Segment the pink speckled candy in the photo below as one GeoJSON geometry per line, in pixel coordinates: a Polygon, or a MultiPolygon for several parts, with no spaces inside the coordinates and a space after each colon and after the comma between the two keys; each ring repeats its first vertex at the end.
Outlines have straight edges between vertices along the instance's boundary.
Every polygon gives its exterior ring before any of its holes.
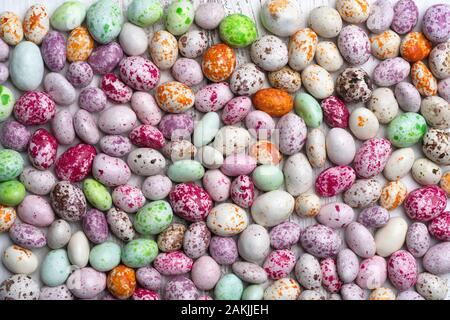
{"type": "Polygon", "coordinates": [[[286,221],[272,228],[269,234],[271,246],[276,249],[289,249],[298,242],[300,237],[301,229],[297,223],[289,221],[286,221]]]}
{"type": "Polygon", "coordinates": [[[176,185],[169,194],[170,203],[175,214],[189,221],[195,222],[205,220],[212,208],[213,204],[212,200],[208,193],[203,188],[192,183],[182,183],[176,185]]]}
{"type": "Polygon", "coordinates": [[[122,185],[115,188],[112,193],[112,200],[115,206],[128,213],[135,213],[143,206],[145,202],[145,198],[142,192],[139,188],[134,187],[130,185],[122,185]]]}
{"type": "Polygon", "coordinates": [[[195,108],[202,112],[206,112],[217,111],[223,108],[227,102],[231,100],[234,96],[232,92],[229,87],[229,83],[216,83],[208,85],[204,87],[197,92],[195,96],[195,108]]]}
{"type": "Polygon", "coordinates": [[[450,241],[450,213],[449,211],[445,211],[431,221],[428,227],[428,229],[431,235],[438,239],[442,241],[450,241]]]}
{"type": "Polygon", "coordinates": [[[153,265],[157,271],[164,275],[179,275],[187,273],[192,270],[193,260],[187,256],[181,251],[173,251],[175,252],[162,253],[158,254],[154,261],[153,260],[153,265]]]}
{"type": "Polygon", "coordinates": [[[131,107],[136,114],[139,120],[144,124],[148,124],[156,126],[161,121],[162,115],[162,111],[158,106],[153,96],[146,92],[134,92],[132,96],[131,103],[131,107]]]}
{"type": "Polygon", "coordinates": [[[64,68],[66,60],[66,42],[65,38],[63,34],[57,31],[50,31],[45,37],[41,45],[41,50],[43,59],[48,69],[53,72],[57,72],[62,70],[64,68]]]}
{"type": "Polygon", "coordinates": [[[335,96],[331,96],[321,101],[321,105],[325,121],[330,127],[337,128],[348,128],[349,118],[350,114],[344,101],[339,98],[335,96]]]}
{"type": "Polygon", "coordinates": [[[412,192],[408,194],[404,203],[405,212],[411,219],[423,222],[429,221],[440,215],[444,210],[446,206],[447,201],[446,192],[437,186],[433,185],[431,186],[427,186],[413,190],[412,192]]]}
{"type": "Polygon", "coordinates": [[[160,150],[165,144],[165,140],[163,134],[156,127],[149,125],[140,125],[132,130],[129,135],[129,138],[133,144],[139,147],[145,147],[160,150]]]}
{"type": "Polygon", "coordinates": [[[225,175],[230,176],[247,175],[251,173],[255,169],[257,165],[257,160],[252,157],[246,154],[240,153],[242,154],[232,154],[226,157],[220,169],[225,175]]]}
{"type": "Polygon", "coordinates": [[[238,256],[238,250],[236,242],[233,238],[229,237],[225,237],[213,236],[210,242],[209,251],[212,257],[218,264],[225,265],[231,265],[237,260],[238,256]]]}
{"type": "Polygon", "coordinates": [[[239,96],[241,97],[236,97],[229,101],[225,106],[222,113],[222,119],[224,123],[228,125],[232,125],[237,123],[243,120],[251,110],[252,103],[250,98],[246,96],[239,96]]]}
{"type": "Polygon", "coordinates": [[[170,179],[166,176],[160,175],[156,175],[146,178],[144,181],[141,188],[144,195],[147,199],[152,200],[160,200],[166,198],[170,191],[172,187],[172,183],[170,179]]]}
{"type": "Polygon", "coordinates": [[[414,257],[408,252],[404,250],[400,250],[393,253],[390,257],[388,261],[387,267],[387,271],[389,279],[394,286],[400,291],[404,291],[414,286],[417,280],[418,274],[418,269],[416,261],[414,257]]]}
{"type": "Polygon", "coordinates": [[[84,109],[90,112],[99,112],[104,110],[106,106],[107,102],[107,98],[105,94],[101,89],[93,87],[83,89],[80,93],[78,101],[80,108],[84,109]]]}
{"type": "Polygon", "coordinates": [[[104,45],[98,47],[93,50],[88,59],[88,62],[92,69],[94,73],[104,75],[104,74],[112,72],[123,58],[123,52],[121,46],[116,42],[111,42],[111,43],[104,45]]]}
{"type": "Polygon", "coordinates": [[[331,203],[323,205],[320,209],[318,214],[316,218],[318,222],[331,228],[336,229],[345,227],[349,224],[354,220],[354,212],[352,208],[346,204],[339,202],[334,202],[336,203],[331,203]]]}
{"type": "Polygon", "coordinates": [[[93,71],[90,65],[83,61],[77,61],[70,64],[67,70],[66,75],[67,80],[76,88],[80,88],[85,87],[92,81],[93,77],[93,71]]]}
{"type": "Polygon", "coordinates": [[[356,175],[354,169],[348,166],[338,166],[334,167],[331,167],[321,172],[317,178],[315,184],[316,192],[321,196],[331,197],[349,189],[353,184],[356,178],[356,175]]]}
{"type": "Polygon", "coordinates": [[[302,233],[300,237],[300,242],[303,248],[309,253],[315,256],[320,258],[333,257],[338,253],[342,243],[342,240],[338,233],[336,233],[333,229],[323,225],[316,224],[306,228],[302,233]]]}
{"type": "Polygon", "coordinates": [[[95,156],[92,166],[92,173],[94,178],[106,186],[110,187],[125,184],[129,179],[131,175],[131,171],[126,162],[119,158],[111,157],[105,154],[99,154],[95,156]]]}
{"type": "Polygon", "coordinates": [[[93,146],[85,144],[79,144],[66,150],[57,160],[55,166],[55,172],[57,176],[60,180],[67,180],[73,182],[77,182],[82,180],[88,176],[91,170],[93,161],[96,155],[96,150],[93,146]]]}
{"type": "Polygon", "coordinates": [[[12,149],[18,151],[23,151],[27,148],[29,141],[31,137],[31,133],[26,126],[23,125],[16,121],[12,120],[6,120],[3,124],[0,130],[0,144],[5,148],[12,149]]]}
{"type": "Polygon", "coordinates": [[[336,260],[332,258],[326,258],[320,262],[320,265],[322,273],[322,283],[326,290],[331,293],[335,293],[339,292],[343,284],[338,275],[337,270],[336,260]]]}
{"type": "Polygon", "coordinates": [[[58,144],[56,138],[52,135],[46,130],[46,129],[42,128],[35,131],[30,140],[28,148],[28,153],[30,161],[34,167],[40,170],[45,170],[51,167],[54,163],[56,159],[57,151],[58,144]]]}
{"type": "Polygon", "coordinates": [[[178,276],[169,280],[166,285],[165,290],[165,300],[196,300],[199,296],[198,291],[193,282],[189,279],[183,276],[178,276]]]}
{"type": "Polygon", "coordinates": [[[191,258],[196,259],[202,256],[207,252],[211,239],[211,233],[208,228],[205,222],[201,221],[190,224],[187,230],[184,235],[183,242],[183,249],[187,256],[191,258]]]}
{"type": "Polygon", "coordinates": [[[249,112],[245,119],[245,124],[249,132],[253,137],[261,139],[268,139],[271,137],[272,133],[275,128],[275,123],[273,119],[270,115],[263,111],[257,110],[249,112]]]}
{"type": "Polygon", "coordinates": [[[202,179],[203,185],[205,189],[214,201],[221,202],[225,201],[229,198],[230,194],[230,190],[231,182],[230,178],[225,175],[218,169],[214,169],[210,170],[207,170],[204,175],[202,179]]]}
{"type": "Polygon", "coordinates": [[[135,90],[144,91],[148,91],[152,89],[159,83],[160,77],[160,72],[156,65],[149,60],[139,56],[132,56],[124,59],[120,62],[119,67],[119,71],[121,79],[129,86],[135,90]]]}
{"type": "Polygon", "coordinates": [[[83,230],[87,238],[92,242],[96,244],[102,243],[106,241],[108,237],[108,227],[107,220],[104,214],[100,211],[96,209],[89,209],[83,218],[82,223],[83,230]]]}
{"type": "Polygon", "coordinates": [[[153,291],[142,288],[136,288],[132,296],[132,300],[160,300],[160,297],[158,293],[153,291]]]}
{"type": "Polygon", "coordinates": [[[356,153],[353,164],[353,166],[357,175],[362,178],[371,178],[382,172],[392,151],[391,143],[387,140],[382,138],[372,138],[372,139],[365,141],[360,147],[356,153]]]}
{"type": "Polygon", "coordinates": [[[132,145],[131,141],[126,137],[119,135],[108,135],[101,138],[99,142],[99,146],[102,152],[103,152],[110,156],[117,157],[121,157],[127,154],[131,151],[132,145]]]}
{"type": "Polygon", "coordinates": [[[290,273],[293,269],[296,263],[296,259],[293,251],[289,250],[273,250],[269,255],[264,262],[263,267],[267,274],[270,279],[276,280],[288,277],[290,273]]]}
{"type": "Polygon", "coordinates": [[[128,103],[131,99],[133,91],[114,74],[112,73],[108,73],[103,76],[101,82],[101,88],[107,97],[113,101],[117,103],[128,103]]]}
{"type": "Polygon", "coordinates": [[[194,120],[190,114],[183,113],[181,114],[167,114],[162,117],[159,123],[159,129],[162,133],[166,139],[173,141],[182,140],[189,140],[190,137],[194,129],[194,120]]]}
{"type": "Polygon", "coordinates": [[[239,175],[232,181],[230,195],[234,203],[243,208],[249,208],[253,203],[255,196],[255,191],[254,184],[251,178],[247,175],[239,175]]]}
{"type": "Polygon", "coordinates": [[[162,284],[162,280],[161,275],[155,268],[148,266],[137,269],[136,274],[136,278],[138,283],[143,287],[149,290],[153,290],[156,291],[160,290],[162,284]]]}
{"type": "Polygon", "coordinates": [[[28,91],[21,96],[16,102],[14,106],[14,115],[17,120],[21,123],[25,125],[41,125],[46,123],[50,121],[54,116],[56,112],[56,108],[54,102],[49,95],[43,92],[37,91],[28,91]]]}
{"type": "Polygon", "coordinates": [[[379,256],[376,256],[363,260],[360,265],[358,274],[356,279],[356,283],[363,289],[374,289],[382,286],[385,282],[387,278],[387,267],[386,260],[379,256]]]}
{"type": "Polygon", "coordinates": [[[193,86],[199,84],[203,79],[203,75],[202,70],[200,65],[197,61],[193,59],[183,58],[179,58],[172,67],[171,71],[174,78],[178,81],[188,86],[193,86]]]}

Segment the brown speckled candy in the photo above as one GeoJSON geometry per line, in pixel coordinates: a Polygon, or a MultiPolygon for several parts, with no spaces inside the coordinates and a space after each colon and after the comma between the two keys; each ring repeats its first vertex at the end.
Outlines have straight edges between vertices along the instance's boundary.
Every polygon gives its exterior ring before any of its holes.
{"type": "Polygon", "coordinates": [[[309,253],[317,257],[321,258],[332,257],[336,255],[339,251],[342,243],[342,240],[338,233],[337,233],[332,229],[326,226],[318,224],[316,224],[306,228],[302,233],[300,237],[300,242],[303,248],[309,253]]]}
{"type": "Polygon", "coordinates": [[[446,207],[447,199],[445,191],[437,186],[433,185],[434,186],[427,186],[413,190],[407,197],[404,203],[404,208],[406,213],[411,219],[419,221],[424,222],[431,220],[440,215],[446,207]]]}
{"type": "Polygon", "coordinates": [[[22,274],[17,274],[11,276],[3,281],[0,285],[0,300],[37,300],[39,296],[39,285],[29,276],[22,274]]]}
{"type": "Polygon", "coordinates": [[[170,252],[175,251],[181,249],[183,242],[184,233],[186,232],[186,227],[182,224],[178,223],[174,223],[170,225],[166,229],[159,234],[157,240],[158,247],[161,251],[166,252],[170,252]]]}
{"type": "Polygon", "coordinates": [[[106,219],[107,217],[107,222],[111,231],[115,236],[124,241],[129,241],[133,239],[135,235],[135,231],[132,223],[128,215],[123,211],[116,208],[112,208],[107,212],[106,219]]]}
{"type": "Polygon", "coordinates": [[[363,208],[371,205],[375,203],[380,198],[382,190],[382,185],[377,179],[373,178],[374,179],[362,179],[356,180],[353,184],[344,194],[344,202],[350,206],[354,208],[363,208]]]}
{"type": "Polygon", "coordinates": [[[78,221],[82,219],[86,213],[86,200],[83,193],[81,189],[67,181],[59,181],[55,186],[50,195],[51,204],[55,212],[62,218],[68,221],[78,221]]]}
{"type": "Polygon", "coordinates": [[[345,102],[351,103],[364,102],[368,102],[372,94],[372,81],[366,71],[360,68],[347,68],[340,74],[336,81],[336,90],[339,95],[343,98],[345,102]]]}
{"type": "Polygon", "coordinates": [[[184,234],[183,243],[183,249],[187,256],[196,259],[202,256],[207,252],[211,239],[211,233],[208,228],[205,222],[201,221],[200,222],[192,223],[184,234]]]}
{"type": "Polygon", "coordinates": [[[422,149],[427,158],[438,164],[443,165],[450,165],[450,134],[444,130],[436,129],[432,128],[427,131],[423,138],[423,145],[422,149]]]}
{"type": "Polygon", "coordinates": [[[247,63],[238,67],[231,76],[230,81],[230,88],[236,95],[245,96],[251,95],[255,93],[262,88],[265,78],[264,74],[258,67],[251,63],[247,63]]]}

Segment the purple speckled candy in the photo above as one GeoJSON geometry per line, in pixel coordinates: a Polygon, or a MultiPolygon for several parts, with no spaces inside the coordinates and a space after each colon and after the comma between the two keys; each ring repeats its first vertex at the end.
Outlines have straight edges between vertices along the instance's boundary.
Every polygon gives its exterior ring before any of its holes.
{"type": "Polygon", "coordinates": [[[104,75],[104,74],[112,72],[122,59],[123,57],[123,52],[121,46],[116,42],[112,42],[105,45],[100,46],[93,50],[91,54],[88,59],[88,62],[92,69],[95,74],[99,74],[104,75]]]}
{"type": "Polygon", "coordinates": [[[39,248],[44,247],[47,243],[46,237],[42,230],[32,225],[24,223],[16,223],[9,229],[9,235],[12,241],[16,244],[20,246],[28,249],[39,248]]]}
{"type": "Polygon", "coordinates": [[[94,209],[89,209],[86,213],[83,219],[82,224],[83,230],[89,240],[97,245],[106,241],[108,236],[108,226],[107,221],[105,215],[101,211],[94,209]]]}
{"type": "Polygon", "coordinates": [[[404,250],[400,250],[393,253],[390,257],[387,264],[387,271],[390,282],[400,291],[404,291],[412,287],[416,283],[418,275],[418,269],[416,261],[414,257],[408,252],[404,250]]]}
{"type": "Polygon", "coordinates": [[[80,108],[84,109],[90,112],[99,112],[104,110],[106,106],[107,102],[107,98],[105,94],[101,89],[94,87],[84,88],[80,93],[79,98],[78,104],[79,103],[80,108]]]}
{"type": "Polygon", "coordinates": [[[221,83],[216,83],[208,85],[204,87],[197,92],[195,96],[195,108],[202,112],[206,112],[217,111],[223,108],[227,102],[231,100],[234,96],[230,88],[228,83],[223,82],[221,83]]]}
{"type": "Polygon", "coordinates": [[[424,223],[419,222],[415,222],[410,225],[407,232],[406,239],[406,245],[408,250],[413,256],[418,258],[423,256],[428,250],[430,246],[430,236],[427,227],[424,223]]]}
{"type": "Polygon", "coordinates": [[[246,96],[239,96],[241,97],[236,97],[230,100],[225,106],[222,113],[222,118],[223,122],[227,125],[232,125],[237,123],[243,120],[251,110],[252,103],[250,98],[246,96]]]}
{"type": "Polygon", "coordinates": [[[77,61],[70,64],[67,70],[66,75],[67,80],[75,87],[78,88],[86,87],[93,79],[93,71],[90,65],[83,61],[77,61]]]}
{"type": "Polygon", "coordinates": [[[189,279],[183,276],[176,276],[168,281],[165,288],[165,300],[196,300],[199,296],[198,291],[193,282],[189,279]]]}
{"type": "Polygon", "coordinates": [[[392,30],[399,34],[405,34],[409,32],[414,28],[418,21],[419,11],[417,6],[413,0],[400,0],[395,4],[394,9],[394,17],[391,26],[392,30]]]}
{"type": "Polygon", "coordinates": [[[344,58],[349,64],[354,65],[360,65],[368,61],[371,55],[371,47],[369,39],[365,31],[361,28],[355,25],[348,25],[342,29],[339,35],[338,40],[338,46],[339,50],[344,58]]]}
{"type": "Polygon", "coordinates": [[[66,59],[66,42],[65,38],[62,33],[55,31],[50,31],[43,40],[41,47],[42,56],[45,63],[49,70],[55,72],[60,71],[64,68],[66,59]]]}
{"type": "Polygon", "coordinates": [[[128,57],[122,60],[119,65],[119,71],[120,77],[125,84],[132,88],[136,90],[143,91],[148,91],[152,89],[159,83],[160,77],[160,72],[156,65],[149,60],[139,56],[131,56],[133,57],[128,57]]]}
{"type": "Polygon", "coordinates": [[[405,200],[404,204],[404,208],[406,213],[411,219],[423,222],[429,221],[440,215],[444,210],[446,206],[447,200],[446,194],[444,190],[435,185],[431,185],[416,189],[409,193],[405,200]]]}
{"type": "Polygon", "coordinates": [[[300,242],[303,248],[309,253],[315,256],[320,258],[333,257],[338,253],[342,243],[342,240],[338,233],[336,233],[333,229],[323,225],[316,224],[306,228],[302,233],[300,237],[300,242]]]}
{"type": "Polygon", "coordinates": [[[166,198],[170,192],[172,187],[172,183],[170,179],[166,176],[160,175],[156,175],[146,178],[144,181],[141,188],[144,195],[147,199],[152,200],[160,200],[166,198]]]}
{"type": "Polygon", "coordinates": [[[0,40],[0,61],[3,62],[8,60],[9,54],[9,46],[6,42],[1,39],[0,40]]]}
{"type": "Polygon", "coordinates": [[[425,13],[423,17],[422,24],[422,30],[426,37],[433,42],[437,43],[441,43],[447,41],[450,37],[450,4],[437,4],[428,8],[425,13]]]}
{"type": "Polygon", "coordinates": [[[370,207],[364,208],[360,213],[358,218],[358,222],[369,228],[379,228],[383,226],[388,222],[390,217],[389,212],[385,208],[375,205],[370,207]]]}
{"type": "Polygon", "coordinates": [[[5,148],[12,149],[18,151],[26,151],[29,141],[31,137],[31,132],[27,128],[27,127],[14,120],[9,120],[4,123],[0,130],[0,144],[5,148]]]}
{"type": "Polygon", "coordinates": [[[209,249],[211,256],[218,264],[225,265],[230,265],[234,263],[238,257],[238,251],[237,247],[236,242],[233,238],[229,237],[223,237],[215,236],[211,238],[209,249]]]}
{"type": "MultiPolygon", "coordinates": [[[[396,85],[395,90],[395,97],[401,109],[407,112],[417,112],[420,110],[421,102],[421,97],[419,91],[415,87],[415,86],[408,82],[401,82],[396,85]]],[[[449,84],[450,86],[450,81],[449,84]]]]}
{"type": "Polygon", "coordinates": [[[179,58],[172,67],[171,73],[174,78],[178,81],[188,86],[193,86],[199,84],[203,79],[203,75],[202,70],[200,65],[197,61],[193,59],[183,58],[179,58]]]}
{"type": "Polygon", "coordinates": [[[40,291],[39,298],[39,300],[74,300],[74,296],[73,295],[65,284],[62,285],[54,287],[42,287],[40,291]]]}
{"type": "Polygon", "coordinates": [[[150,290],[154,290],[157,291],[161,289],[162,282],[162,278],[160,273],[154,268],[149,266],[145,267],[144,267],[137,269],[136,273],[136,277],[137,281],[140,285],[146,289],[150,290]]]}
{"type": "Polygon", "coordinates": [[[279,149],[283,154],[288,155],[292,155],[299,152],[302,148],[306,141],[307,131],[306,124],[302,118],[293,113],[288,113],[279,119],[279,120],[275,128],[279,130],[279,149]]]}
{"type": "Polygon", "coordinates": [[[276,226],[269,232],[271,246],[276,249],[290,249],[292,245],[296,244],[298,241],[300,236],[301,230],[300,226],[294,222],[287,221],[276,226]]]}
{"type": "Polygon", "coordinates": [[[450,77],[448,78],[443,80],[439,82],[438,87],[438,92],[440,96],[448,102],[450,103],[450,77]]]}
{"type": "Polygon", "coordinates": [[[9,72],[8,68],[4,63],[0,63],[0,84],[6,82],[9,76],[9,72]]]}
{"type": "Polygon", "coordinates": [[[99,146],[102,152],[110,156],[115,157],[122,157],[130,152],[132,147],[132,144],[129,138],[119,135],[108,135],[102,137],[99,142],[99,146]]]}
{"type": "Polygon", "coordinates": [[[165,138],[172,141],[185,140],[189,139],[194,129],[194,122],[192,116],[189,114],[184,113],[180,114],[167,114],[162,117],[159,126],[159,130],[161,131],[165,138]]]}
{"type": "Polygon", "coordinates": [[[373,80],[376,85],[384,87],[388,87],[396,84],[402,81],[409,75],[410,71],[410,64],[405,60],[399,57],[387,59],[379,63],[375,68],[373,74],[373,80]]]}
{"type": "Polygon", "coordinates": [[[335,96],[331,96],[321,101],[321,105],[324,116],[325,121],[330,127],[337,128],[348,128],[349,118],[350,114],[346,105],[344,101],[335,96]]]}
{"type": "Polygon", "coordinates": [[[391,24],[393,20],[394,14],[393,6],[390,0],[378,0],[370,7],[371,11],[369,16],[366,22],[367,28],[372,32],[377,34],[382,32],[388,29],[391,24]]]}
{"type": "Polygon", "coordinates": [[[365,141],[360,147],[356,153],[353,164],[353,166],[358,177],[365,178],[371,178],[382,172],[392,151],[391,143],[387,140],[382,138],[372,138],[372,139],[365,141]]]}

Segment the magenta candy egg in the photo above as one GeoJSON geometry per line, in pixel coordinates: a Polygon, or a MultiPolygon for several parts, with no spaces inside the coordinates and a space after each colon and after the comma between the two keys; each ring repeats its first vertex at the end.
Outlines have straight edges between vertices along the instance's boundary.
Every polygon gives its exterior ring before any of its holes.
{"type": "Polygon", "coordinates": [[[329,197],[334,196],[340,193],[349,189],[353,184],[356,178],[356,175],[354,169],[348,166],[335,166],[337,167],[332,167],[325,170],[320,173],[316,180],[315,185],[316,190],[319,195],[329,197]]]}
{"type": "Polygon", "coordinates": [[[231,185],[230,196],[234,203],[243,208],[249,208],[253,203],[255,196],[255,189],[254,184],[251,178],[247,175],[239,175],[232,181],[231,185]]]}
{"type": "Polygon", "coordinates": [[[296,259],[293,251],[284,249],[282,250],[276,250],[271,252],[264,262],[263,267],[267,274],[269,278],[275,280],[283,278],[288,277],[290,272],[292,271],[296,263],[296,259]]]}
{"type": "Polygon", "coordinates": [[[145,202],[145,198],[142,192],[139,188],[134,187],[130,185],[122,185],[115,188],[112,193],[112,200],[115,206],[128,213],[132,213],[136,212],[143,206],[145,202]]]}
{"type": "Polygon", "coordinates": [[[107,97],[113,101],[117,103],[128,103],[131,99],[133,90],[119,79],[115,74],[111,73],[107,73],[102,77],[101,84],[101,88],[107,97]]]}
{"type": "Polygon", "coordinates": [[[322,283],[326,290],[331,293],[335,293],[339,292],[343,284],[343,283],[339,278],[337,271],[337,267],[336,260],[332,258],[326,258],[320,262],[320,265],[322,273],[322,283]]]}
{"type": "Polygon", "coordinates": [[[56,112],[56,108],[54,102],[49,95],[43,92],[37,91],[28,91],[21,96],[16,102],[14,106],[14,115],[17,120],[21,123],[25,125],[41,125],[46,123],[50,121],[54,116],[56,112]]]}
{"type": "Polygon", "coordinates": [[[414,257],[408,252],[404,250],[400,250],[393,253],[390,257],[388,261],[387,267],[387,271],[389,279],[394,286],[400,291],[404,291],[412,287],[416,283],[418,275],[418,269],[416,261],[414,257]]]}
{"type": "Polygon", "coordinates": [[[148,91],[152,89],[159,83],[160,77],[160,73],[158,67],[149,60],[139,56],[132,56],[124,59],[120,62],[119,67],[119,71],[121,79],[129,86],[135,90],[144,91],[148,91]]]}
{"type": "Polygon", "coordinates": [[[428,229],[431,235],[438,239],[442,241],[450,241],[450,213],[449,211],[445,211],[431,221],[428,227],[428,229]]]}
{"type": "Polygon", "coordinates": [[[55,137],[49,133],[46,129],[41,128],[36,131],[31,137],[28,148],[28,152],[29,158],[34,167],[41,170],[45,170],[52,166],[56,159],[57,149],[58,145],[55,137]]]}
{"type": "Polygon", "coordinates": [[[404,203],[404,208],[406,213],[411,219],[423,222],[429,221],[435,218],[441,214],[446,207],[447,199],[445,191],[437,186],[433,185],[431,186],[427,186],[413,190],[412,192],[408,194],[404,203]]]}
{"type": "Polygon", "coordinates": [[[57,176],[60,180],[65,180],[73,182],[77,182],[82,180],[88,176],[90,172],[92,167],[93,161],[96,155],[96,150],[93,146],[85,144],[79,144],[66,150],[57,160],[55,166],[55,172],[57,176]]]}
{"type": "Polygon", "coordinates": [[[353,166],[355,170],[357,175],[362,178],[371,178],[382,172],[392,151],[391,143],[388,140],[380,138],[372,138],[372,139],[365,141],[361,146],[356,153],[354,160],[353,166]]]}
{"type": "Polygon", "coordinates": [[[181,251],[173,251],[175,252],[163,253],[158,254],[154,261],[153,260],[153,265],[157,271],[164,275],[179,275],[187,273],[192,269],[193,264],[193,260],[187,256],[181,251]]]}
{"type": "Polygon", "coordinates": [[[213,204],[212,200],[208,193],[203,188],[192,183],[182,183],[176,185],[169,194],[170,203],[175,214],[189,221],[195,222],[205,220],[212,208],[213,204]]]}
{"type": "Polygon", "coordinates": [[[133,144],[139,147],[145,147],[155,149],[161,149],[165,144],[165,140],[163,135],[160,130],[153,126],[149,125],[140,125],[132,130],[129,135],[129,138],[133,144]]]}
{"type": "Polygon", "coordinates": [[[325,121],[330,127],[339,128],[347,128],[348,126],[350,114],[348,109],[344,101],[335,96],[331,96],[321,101],[321,105],[325,121]]]}

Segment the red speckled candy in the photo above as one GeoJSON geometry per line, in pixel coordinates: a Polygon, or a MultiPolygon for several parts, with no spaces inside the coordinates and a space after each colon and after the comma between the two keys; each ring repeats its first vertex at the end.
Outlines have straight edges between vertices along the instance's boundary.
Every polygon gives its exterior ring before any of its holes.
{"type": "Polygon", "coordinates": [[[319,195],[329,197],[334,196],[340,193],[349,189],[353,184],[356,178],[356,175],[354,169],[348,166],[335,166],[337,167],[332,167],[325,170],[320,173],[316,180],[315,185],[316,190],[319,195]]]}
{"type": "Polygon", "coordinates": [[[347,128],[349,123],[349,118],[350,114],[344,101],[335,96],[330,96],[322,101],[321,104],[325,122],[331,127],[340,128],[347,128]]]}
{"type": "Polygon", "coordinates": [[[252,180],[249,176],[245,175],[240,175],[235,178],[231,184],[231,188],[230,195],[233,202],[239,206],[243,208],[249,208],[253,203],[255,197],[254,184],[252,180]]]}
{"type": "Polygon", "coordinates": [[[222,114],[222,118],[223,122],[227,125],[232,125],[237,123],[243,120],[251,110],[252,103],[250,98],[246,96],[240,96],[232,99],[226,104],[223,110],[222,114]]]}
{"type": "Polygon", "coordinates": [[[131,99],[133,92],[133,90],[122,82],[116,75],[112,73],[108,73],[103,76],[101,82],[101,88],[104,92],[108,98],[118,103],[128,103],[131,99]]]}
{"type": "Polygon", "coordinates": [[[54,163],[56,159],[57,151],[58,144],[56,138],[52,135],[45,129],[42,128],[35,131],[30,140],[28,148],[28,152],[29,158],[34,167],[40,170],[45,170],[51,167],[54,163]]]}
{"type": "Polygon", "coordinates": [[[404,204],[405,212],[411,219],[419,221],[424,222],[434,219],[442,213],[446,206],[447,199],[445,191],[437,186],[433,185],[416,189],[409,194],[406,198],[404,204]]]}
{"type": "Polygon", "coordinates": [[[88,176],[91,170],[93,161],[96,154],[96,150],[93,146],[85,144],[79,144],[75,146],[68,149],[57,159],[55,167],[55,172],[57,176],[60,180],[67,180],[73,182],[77,182],[82,180],[88,176]]]}
{"type": "Polygon", "coordinates": [[[117,187],[116,187],[112,193],[112,200],[115,206],[128,213],[132,213],[136,212],[144,205],[145,201],[145,197],[140,189],[129,185],[122,185],[117,187]]]}
{"type": "Polygon", "coordinates": [[[177,215],[189,221],[195,222],[205,220],[212,208],[213,204],[212,200],[208,193],[203,188],[192,183],[182,183],[175,186],[169,194],[169,198],[172,208],[177,215]]]}
{"type": "Polygon", "coordinates": [[[137,127],[132,130],[129,135],[129,138],[134,145],[141,147],[146,147],[154,149],[161,149],[165,144],[165,140],[163,135],[160,130],[153,126],[144,124],[137,127]]]}
{"type": "Polygon", "coordinates": [[[431,235],[438,239],[442,241],[450,241],[450,213],[449,211],[445,211],[431,221],[428,227],[428,229],[431,235]]]}
{"type": "Polygon", "coordinates": [[[382,138],[372,138],[362,144],[356,153],[354,160],[353,166],[355,170],[357,175],[362,178],[371,178],[382,172],[392,151],[391,143],[387,140],[382,138]]]}
{"type": "Polygon", "coordinates": [[[337,270],[336,260],[332,258],[326,258],[320,262],[320,265],[322,273],[322,283],[326,290],[331,293],[335,293],[339,292],[343,284],[343,282],[339,279],[338,275],[337,270]]]}
{"type": "Polygon", "coordinates": [[[179,275],[187,273],[192,269],[193,260],[187,256],[181,251],[173,251],[175,252],[163,253],[158,254],[153,263],[155,269],[163,275],[179,275]]]}
{"type": "Polygon", "coordinates": [[[393,253],[390,257],[388,261],[387,267],[387,271],[389,279],[394,286],[400,291],[404,291],[414,286],[417,280],[418,274],[418,269],[416,261],[414,257],[408,252],[404,250],[400,250],[393,253]]]}
{"type": "Polygon", "coordinates": [[[142,288],[137,288],[134,292],[132,296],[132,299],[135,300],[160,300],[160,296],[156,292],[142,288]]]}
{"type": "Polygon", "coordinates": [[[269,278],[275,280],[283,278],[288,277],[290,273],[293,269],[296,263],[296,259],[293,251],[289,250],[276,250],[271,252],[264,262],[263,267],[267,274],[269,278]]]}
{"type": "Polygon", "coordinates": [[[160,74],[159,70],[155,64],[148,60],[140,56],[132,56],[124,59],[120,62],[119,67],[119,71],[120,77],[122,81],[132,88],[136,90],[143,91],[148,91],[154,88],[159,82],[160,78],[160,74]]]}
{"type": "Polygon", "coordinates": [[[24,94],[19,98],[15,104],[14,109],[14,115],[17,120],[21,123],[25,125],[41,125],[46,123],[51,120],[54,116],[56,112],[56,108],[54,102],[49,95],[43,92],[37,91],[29,91],[24,94]]]}

